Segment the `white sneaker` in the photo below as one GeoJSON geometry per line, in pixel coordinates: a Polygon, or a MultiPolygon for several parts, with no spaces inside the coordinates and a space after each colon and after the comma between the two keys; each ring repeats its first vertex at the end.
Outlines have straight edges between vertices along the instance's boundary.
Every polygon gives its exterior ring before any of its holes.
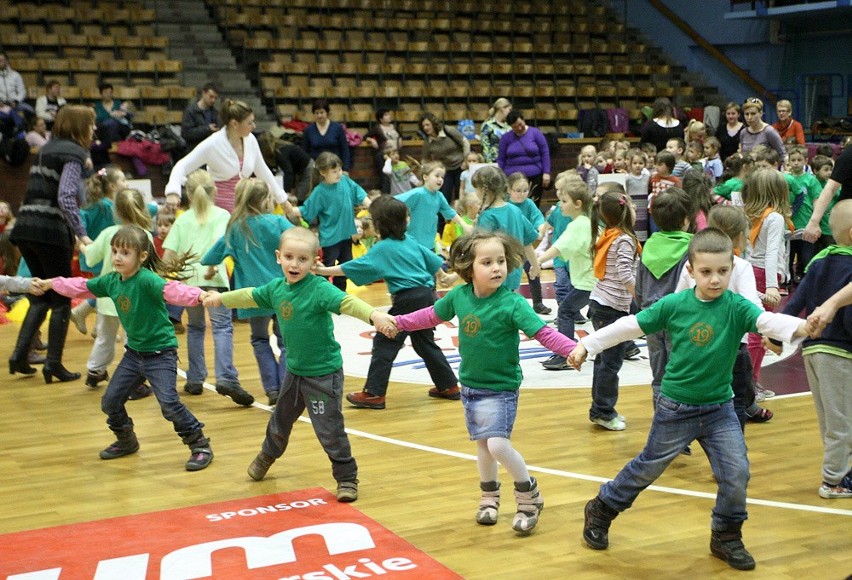
{"type": "Polygon", "coordinates": [[[818,491],[819,496],[825,499],[852,498],[852,489],[843,487],[842,483],[835,486],[825,483],[823,483],[818,491]]]}
{"type": "Polygon", "coordinates": [[[616,431],[620,431],[626,429],[626,424],[624,420],[618,416],[609,420],[605,420],[599,417],[592,419],[592,422],[603,427],[608,430],[616,431]]]}
{"type": "Polygon", "coordinates": [[[775,392],[771,390],[765,388],[760,384],[758,383],[755,385],[756,399],[757,400],[757,395],[761,394],[764,396],[759,400],[761,401],[775,396],[775,392]]]}

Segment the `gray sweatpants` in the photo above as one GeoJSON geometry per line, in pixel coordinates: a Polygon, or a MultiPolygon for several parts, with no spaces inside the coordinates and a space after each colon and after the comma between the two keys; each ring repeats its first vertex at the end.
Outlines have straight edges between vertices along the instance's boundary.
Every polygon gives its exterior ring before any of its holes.
{"type": "Polygon", "coordinates": [[[105,315],[98,311],[96,322],[97,335],[87,363],[87,370],[93,372],[99,372],[105,370],[113,361],[115,357],[116,337],[121,326],[119,318],[116,316],[105,315]]]}
{"type": "Polygon", "coordinates": [[[849,471],[852,460],[852,385],[852,360],[827,353],[811,353],[803,356],[808,379],[812,393],[824,449],[822,476],[825,483],[837,485],[849,471]]]}
{"type": "Polygon", "coordinates": [[[267,427],[266,436],[262,446],[262,453],[277,459],[286,451],[293,425],[302,413],[307,408],[316,436],[331,461],[333,476],[337,482],[357,480],[357,464],[351,453],[350,443],[345,432],[342,410],[343,386],[343,372],[342,368],[334,373],[316,377],[304,377],[286,373],[279,397],[267,427]]]}

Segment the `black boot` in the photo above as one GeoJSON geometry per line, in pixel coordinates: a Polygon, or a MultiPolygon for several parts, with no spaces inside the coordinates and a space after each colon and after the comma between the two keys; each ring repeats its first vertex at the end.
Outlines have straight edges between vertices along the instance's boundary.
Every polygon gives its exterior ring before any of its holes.
{"type": "Polygon", "coordinates": [[[540,278],[529,280],[528,287],[533,304],[533,308],[536,313],[543,315],[551,314],[552,310],[543,303],[542,291],[540,278]]]}
{"type": "Polygon", "coordinates": [[[9,360],[9,366],[10,374],[20,373],[24,374],[31,375],[36,373],[36,369],[32,368],[28,362],[28,358],[33,340],[45,318],[49,309],[49,302],[38,300],[31,300],[30,305],[18,335],[16,345],[12,355],[9,360]]]}
{"type": "Polygon", "coordinates": [[[203,432],[199,429],[198,431],[194,432],[189,435],[182,437],[182,441],[191,449],[191,455],[189,459],[185,464],[186,471],[197,471],[205,469],[211,462],[213,458],[213,453],[210,444],[210,440],[204,436],[203,432]]]}
{"type": "Polygon", "coordinates": [[[710,547],[712,555],[725,561],[732,567],[739,570],[751,570],[755,568],[756,564],[754,559],[750,553],[746,550],[742,542],[742,536],[741,531],[742,523],[729,525],[727,529],[722,531],[712,531],[710,547]]]}
{"type": "Polygon", "coordinates": [[[137,452],[139,448],[139,444],[133,428],[132,422],[117,430],[112,429],[118,439],[99,453],[100,458],[105,460],[114,459],[137,452]]]}
{"type": "Polygon", "coordinates": [[[586,504],[584,512],[584,522],[583,537],[586,543],[593,549],[602,550],[608,548],[608,532],[611,522],[620,513],[606,504],[599,497],[598,496],[586,504]]]}
{"type": "Polygon", "coordinates": [[[48,344],[47,359],[42,371],[45,383],[50,384],[55,377],[61,383],[80,379],[80,373],[71,372],[64,368],[61,361],[69,323],[71,309],[70,304],[62,304],[53,308],[48,330],[48,344]]]}

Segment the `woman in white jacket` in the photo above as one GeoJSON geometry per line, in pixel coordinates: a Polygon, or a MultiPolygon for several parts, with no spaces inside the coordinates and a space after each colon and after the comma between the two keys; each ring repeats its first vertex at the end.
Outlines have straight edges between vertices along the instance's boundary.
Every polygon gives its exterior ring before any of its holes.
{"type": "Polygon", "coordinates": [[[226,99],[221,109],[220,116],[223,127],[196,146],[190,153],[175,164],[165,189],[165,194],[174,193],[180,194],[182,185],[188,174],[205,165],[216,185],[217,190],[216,205],[232,213],[234,206],[234,192],[237,182],[242,178],[254,175],[264,181],[288,215],[296,211],[288,201],[286,193],[276,180],[265,162],[256,139],[252,132],[255,126],[255,116],[251,108],[244,102],[226,99]]]}

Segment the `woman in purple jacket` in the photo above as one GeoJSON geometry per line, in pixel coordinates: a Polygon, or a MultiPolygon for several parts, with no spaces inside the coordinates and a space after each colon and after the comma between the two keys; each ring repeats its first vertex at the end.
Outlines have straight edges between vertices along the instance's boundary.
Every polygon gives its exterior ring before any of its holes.
{"type": "Polygon", "coordinates": [[[522,172],[530,182],[530,197],[538,206],[542,197],[543,189],[549,186],[551,178],[550,173],[551,168],[549,147],[543,135],[537,128],[527,126],[521,113],[513,110],[506,116],[506,122],[511,126],[512,131],[505,133],[500,139],[498,150],[497,164],[507,176],[515,172],[522,172]]]}

